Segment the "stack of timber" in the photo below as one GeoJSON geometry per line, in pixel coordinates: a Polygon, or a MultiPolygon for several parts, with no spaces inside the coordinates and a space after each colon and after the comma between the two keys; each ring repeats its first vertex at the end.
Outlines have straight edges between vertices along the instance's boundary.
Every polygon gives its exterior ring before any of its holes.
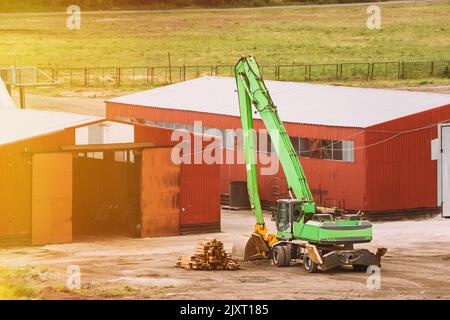
{"type": "Polygon", "coordinates": [[[222,242],[215,239],[200,240],[194,254],[181,256],[178,259],[176,266],[181,268],[197,270],[235,270],[239,269],[239,264],[230,256],[232,255],[225,252],[222,242]]]}

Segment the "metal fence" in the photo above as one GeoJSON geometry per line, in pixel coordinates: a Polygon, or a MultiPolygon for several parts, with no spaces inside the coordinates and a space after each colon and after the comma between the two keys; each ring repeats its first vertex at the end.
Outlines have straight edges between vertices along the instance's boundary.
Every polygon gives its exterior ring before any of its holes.
{"type": "MultiPolygon", "coordinates": [[[[376,80],[383,79],[390,80],[403,79],[440,78],[450,78],[450,60],[442,61],[399,62],[387,62],[310,64],[270,65],[262,65],[261,69],[265,79],[288,81],[301,81],[305,82],[339,80],[376,80]]],[[[204,76],[233,76],[234,65],[223,65],[209,66],[205,66],[137,67],[105,67],[83,68],[39,68],[39,70],[62,85],[90,87],[109,86],[155,86],[179,82],[204,76]]],[[[9,74],[4,72],[3,77],[9,74]]]]}
{"type": "Polygon", "coordinates": [[[42,70],[36,67],[10,67],[8,68],[0,68],[0,77],[8,84],[17,86],[26,85],[54,85],[59,83],[51,78],[49,74],[42,70]]]}

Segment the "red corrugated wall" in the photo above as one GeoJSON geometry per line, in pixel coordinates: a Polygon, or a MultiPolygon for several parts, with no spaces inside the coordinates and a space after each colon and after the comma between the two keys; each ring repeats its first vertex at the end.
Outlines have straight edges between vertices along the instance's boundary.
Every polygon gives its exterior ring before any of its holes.
{"type": "MultiPolygon", "coordinates": [[[[365,179],[364,174],[364,162],[346,162],[322,160],[306,158],[301,158],[300,160],[315,200],[318,204],[326,206],[338,206],[356,210],[363,209],[365,196],[364,183],[365,179]]],[[[280,164],[279,163],[277,175],[259,175],[258,182],[261,199],[275,201],[278,197],[274,192],[287,192],[285,177],[280,164]],[[282,188],[274,188],[275,185],[280,185],[282,188]],[[274,177],[278,178],[276,181],[274,177]]],[[[225,164],[221,166],[221,190],[224,194],[229,192],[229,185],[230,181],[245,181],[246,177],[245,166],[241,164],[237,165],[229,165],[225,164]]],[[[261,174],[261,165],[258,165],[258,170],[261,174]]]]}
{"type": "MultiPolygon", "coordinates": [[[[351,163],[347,162],[301,158],[301,162],[304,168],[311,189],[317,202],[322,205],[341,205],[348,209],[365,209],[366,198],[365,193],[365,161],[364,150],[357,149],[355,153],[355,161],[351,163]]],[[[107,102],[107,118],[112,120],[122,117],[138,119],[146,119],[191,124],[195,121],[201,120],[204,126],[228,129],[237,129],[241,127],[240,119],[236,117],[195,112],[127,105],[107,102]]],[[[297,136],[313,138],[349,140],[354,141],[356,149],[364,144],[364,129],[284,123],[290,136],[297,136]]],[[[220,168],[221,184],[221,193],[228,193],[230,180],[246,180],[245,166],[241,164],[228,165],[224,164],[220,168]]],[[[259,181],[260,192],[262,200],[275,200],[276,196],[272,192],[272,183],[273,176],[260,176],[259,181]]],[[[264,128],[262,120],[255,120],[255,129],[264,128]]],[[[276,176],[283,178],[284,174],[280,166],[276,176]]]]}
{"type": "MultiPolygon", "coordinates": [[[[180,225],[204,224],[220,223],[220,166],[216,164],[194,164],[192,160],[192,164],[181,164],[180,173],[180,210],[180,225]]],[[[171,135],[174,130],[135,124],[135,142],[152,142],[158,145],[167,146],[176,144],[177,142],[171,141],[171,135]]]]}
{"type": "Polygon", "coordinates": [[[366,168],[367,186],[367,211],[377,211],[419,208],[430,208],[437,207],[437,161],[431,159],[431,140],[437,137],[437,123],[450,120],[450,104],[439,108],[394,120],[367,128],[366,133],[366,154],[367,164],[366,168]]]}
{"type": "Polygon", "coordinates": [[[220,223],[220,210],[221,206],[220,199],[220,167],[217,165],[200,164],[202,165],[181,165],[180,208],[181,208],[180,217],[180,224],[184,225],[201,224],[220,223]]]}

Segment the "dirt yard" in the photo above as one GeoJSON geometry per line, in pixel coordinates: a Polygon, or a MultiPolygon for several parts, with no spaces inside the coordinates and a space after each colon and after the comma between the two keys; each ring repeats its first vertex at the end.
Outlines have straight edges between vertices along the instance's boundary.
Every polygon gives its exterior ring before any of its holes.
{"type": "MultiPolygon", "coordinates": [[[[249,231],[254,222],[250,212],[222,211],[222,233],[146,239],[111,238],[105,239],[92,238],[71,244],[39,247],[4,249],[0,250],[0,268],[15,271],[22,271],[15,281],[25,282],[33,291],[29,298],[50,299],[404,299],[450,299],[450,220],[441,218],[427,220],[374,223],[374,241],[365,246],[371,249],[386,246],[389,250],[383,261],[381,276],[381,290],[367,289],[368,274],[354,272],[348,269],[335,270],[324,273],[307,274],[299,263],[294,263],[288,268],[278,268],[265,261],[243,263],[239,271],[191,271],[174,267],[177,256],[193,252],[198,239],[213,237],[223,241],[227,250],[231,251],[233,239],[249,231]],[[81,273],[81,290],[69,290],[66,285],[68,266],[79,266],[81,273]]],[[[0,271],[0,284],[4,280],[0,271]]]]}
{"type": "MultiPolygon", "coordinates": [[[[113,97],[121,96],[132,93],[135,91],[145,90],[147,88],[121,89],[92,88],[92,90],[83,89],[75,90],[64,90],[59,88],[55,89],[49,88],[45,89],[39,88],[35,88],[32,92],[28,92],[26,96],[26,108],[56,111],[62,111],[97,116],[105,116],[106,114],[104,101],[113,97]]],[[[428,84],[424,85],[410,84],[399,84],[392,86],[387,86],[386,83],[365,83],[355,82],[353,86],[370,86],[376,88],[384,88],[401,90],[406,91],[413,91],[446,94],[450,94],[450,84],[428,84]]],[[[17,106],[20,104],[18,90],[14,90],[12,95],[17,106]]],[[[337,83],[340,85],[350,85],[345,83],[337,83]]]]}

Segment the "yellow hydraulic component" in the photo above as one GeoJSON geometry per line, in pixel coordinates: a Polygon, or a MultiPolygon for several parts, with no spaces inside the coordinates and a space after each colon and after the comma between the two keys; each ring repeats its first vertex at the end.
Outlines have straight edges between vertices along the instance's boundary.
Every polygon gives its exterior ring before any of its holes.
{"type": "Polygon", "coordinates": [[[250,260],[265,258],[269,255],[270,247],[279,240],[277,238],[274,234],[267,234],[268,232],[267,228],[265,224],[255,224],[254,232],[250,235],[245,235],[235,240],[233,247],[232,255],[237,258],[240,258],[245,261],[250,260]]]}

